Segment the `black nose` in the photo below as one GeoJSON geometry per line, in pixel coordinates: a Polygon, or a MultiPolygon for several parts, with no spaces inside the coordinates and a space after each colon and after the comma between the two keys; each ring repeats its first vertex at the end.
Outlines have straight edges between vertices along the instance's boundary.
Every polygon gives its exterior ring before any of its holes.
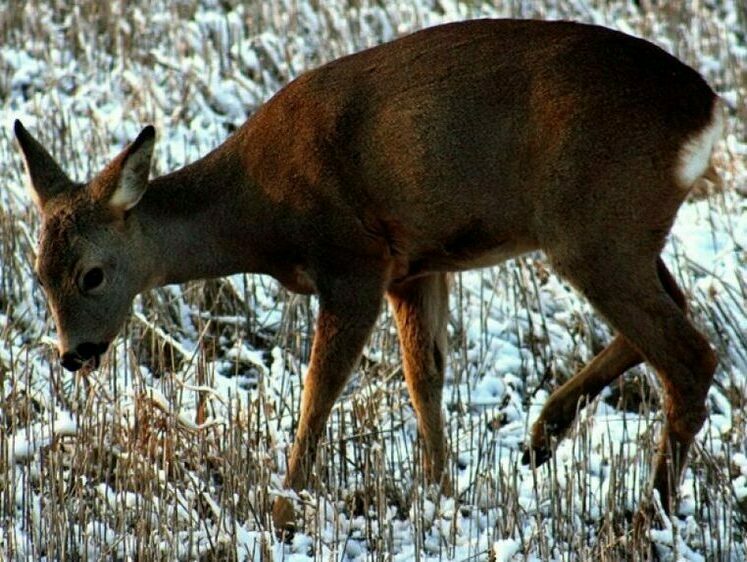
{"type": "Polygon", "coordinates": [[[61,365],[67,370],[73,372],[79,370],[85,362],[92,358],[94,359],[93,369],[97,368],[99,364],[99,358],[107,349],[109,344],[106,342],[97,343],[85,342],[78,345],[74,351],[70,352],[66,352],[61,356],[60,361],[61,365]]]}
{"type": "Polygon", "coordinates": [[[82,367],[83,363],[80,359],[75,353],[68,352],[63,354],[60,360],[61,365],[67,370],[73,372],[78,370],[82,367]]]}
{"type": "Polygon", "coordinates": [[[85,361],[93,357],[103,354],[108,349],[108,343],[104,342],[100,343],[83,342],[77,346],[75,352],[82,361],[85,361]]]}

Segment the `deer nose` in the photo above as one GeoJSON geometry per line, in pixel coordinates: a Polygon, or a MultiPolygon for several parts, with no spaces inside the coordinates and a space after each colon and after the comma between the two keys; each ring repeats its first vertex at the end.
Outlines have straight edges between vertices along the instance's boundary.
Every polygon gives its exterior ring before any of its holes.
{"type": "Polygon", "coordinates": [[[82,367],[83,363],[76,353],[72,352],[66,352],[61,356],[60,361],[61,365],[67,370],[73,372],[78,370],[82,367]]]}
{"type": "Polygon", "coordinates": [[[94,362],[93,369],[97,368],[99,363],[99,358],[107,349],[109,344],[106,342],[97,343],[85,342],[78,345],[74,351],[70,351],[63,353],[60,359],[61,365],[67,370],[73,372],[79,370],[87,360],[93,358],[94,362]]]}

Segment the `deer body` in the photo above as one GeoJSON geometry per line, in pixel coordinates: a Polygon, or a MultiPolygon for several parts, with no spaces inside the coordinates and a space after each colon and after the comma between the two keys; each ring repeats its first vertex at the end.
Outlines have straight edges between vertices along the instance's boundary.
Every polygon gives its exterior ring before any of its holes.
{"type": "MultiPolygon", "coordinates": [[[[658,256],[677,211],[693,182],[705,173],[720,126],[717,97],[696,72],[647,42],[599,27],[567,23],[483,20],[436,27],[333,62],[298,78],[261,107],[233,136],[206,157],[171,174],[147,181],[154,134],[150,127],[86,187],[72,183],[19,123],[15,129],[25,156],[34,195],[44,217],[37,270],[46,287],[58,327],[63,365],[73,369],[101,353],[119,328],[135,293],[158,285],[240,272],[268,273],[292,290],[319,295],[320,310],[286,484],[297,489],[304,486],[329,412],[358,358],[386,296],[393,308],[399,332],[406,379],[425,446],[426,476],[448,488],[441,404],[448,310],[447,272],[491,265],[530,250],[542,249],[557,271],[577,287],[619,333],[609,347],[551,397],[533,431],[531,448],[538,463],[548,457],[551,439],[570,426],[579,399],[589,399],[628,368],[646,359],[658,370],[664,384],[667,421],[653,479],[666,504],[684,464],[688,448],[705,417],[705,400],[715,366],[713,351],[684,315],[685,299],[658,256]],[[79,244],[63,231],[72,220],[88,242],[79,244]]],[[[276,503],[275,522],[283,527],[293,521],[293,508],[284,500],[276,503]]]]}

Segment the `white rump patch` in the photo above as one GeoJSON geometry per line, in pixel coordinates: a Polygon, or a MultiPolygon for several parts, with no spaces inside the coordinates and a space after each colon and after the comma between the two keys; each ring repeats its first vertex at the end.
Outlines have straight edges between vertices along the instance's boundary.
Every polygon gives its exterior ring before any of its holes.
{"type": "Polygon", "coordinates": [[[714,104],[711,122],[694,136],[681,148],[677,167],[675,171],[677,180],[684,188],[689,189],[697,179],[703,176],[709,167],[711,155],[716,143],[722,134],[724,125],[722,101],[717,100],[714,104]]]}

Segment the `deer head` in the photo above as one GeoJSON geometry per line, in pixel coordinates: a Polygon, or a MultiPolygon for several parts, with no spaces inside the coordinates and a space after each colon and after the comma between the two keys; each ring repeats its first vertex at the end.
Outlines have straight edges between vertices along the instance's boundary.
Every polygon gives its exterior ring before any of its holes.
{"type": "Polygon", "coordinates": [[[144,241],[137,222],[131,219],[130,211],[141,199],[147,188],[155,131],[152,126],[145,127],[135,140],[87,184],[73,182],[42,146],[23,126],[20,121],[15,121],[15,134],[23,153],[31,195],[41,215],[42,222],[35,268],[38,278],[46,293],[58,331],[61,365],[74,372],[90,359],[96,367],[101,355],[107,348],[128,316],[133,297],[148,285],[147,263],[142,260],[144,241]]]}

